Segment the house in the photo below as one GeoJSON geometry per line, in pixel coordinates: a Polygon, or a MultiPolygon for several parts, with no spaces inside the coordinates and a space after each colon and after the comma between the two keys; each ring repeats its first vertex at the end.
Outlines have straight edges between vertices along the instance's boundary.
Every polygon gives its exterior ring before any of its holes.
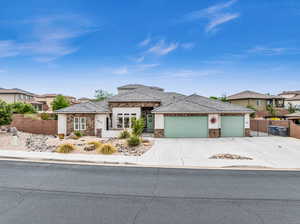
{"type": "MultiPolygon", "coordinates": [[[[60,94],[44,94],[42,95],[37,95],[36,97],[36,101],[41,102],[47,105],[47,109],[46,111],[48,112],[52,112],[52,104],[53,100],[60,94]]],[[[65,96],[70,102],[72,104],[78,103],[75,97],[71,96],[65,96]]]]}
{"type": "Polygon", "coordinates": [[[34,108],[38,111],[40,111],[44,110],[45,106],[42,102],[37,101],[35,97],[36,96],[35,94],[18,88],[8,89],[0,88],[0,100],[2,100],[6,102],[7,103],[13,103],[20,102],[32,104],[34,108]]]}
{"type": "Polygon", "coordinates": [[[285,108],[289,108],[290,106],[290,105],[298,109],[300,109],[300,90],[296,91],[283,91],[282,93],[278,94],[280,96],[284,98],[285,100],[285,108]]]}
{"type": "Polygon", "coordinates": [[[88,102],[74,105],[55,111],[58,115],[58,134],[68,135],[74,131],[81,131],[87,135],[95,135],[99,137],[117,137],[122,130],[131,128],[131,122],[133,118],[145,118],[145,132],[154,133],[154,137],[209,137],[250,136],[250,114],[253,110],[237,105],[222,102],[194,94],[189,96],[173,92],[166,92],[163,88],[140,85],[126,85],[118,88],[118,94],[102,101],[96,102],[88,102]]]}
{"type": "Polygon", "coordinates": [[[299,125],[300,123],[300,112],[296,112],[291,114],[285,115],[285,117],[288,121],[289,120],[293,121],[294,123],[299,125]]]}
{"type": "Polygon", "coordinates": [[[91,101],[92,99],[84,97],[79,98],[78,101],[77,99],[78,103],[83,103],[91,101]]]}
{"type": "Polygon", "coordinates": [[[252,91],[247,90],[227,97],[227,98],[230,103],[246,107],[250,106],[251,107],[258,111],[266,111],[267,106],[270,105],[274,107],[275,108],[283,108],[284,106],[284,98],[280,96],[276,96],[267,94],[264,94],[252,91]]]}

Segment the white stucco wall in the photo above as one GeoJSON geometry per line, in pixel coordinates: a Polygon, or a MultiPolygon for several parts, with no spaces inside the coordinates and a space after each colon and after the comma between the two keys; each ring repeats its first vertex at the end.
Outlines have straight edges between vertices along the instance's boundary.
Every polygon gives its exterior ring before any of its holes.
{"type": "Polygon", "coordinates": [[[58,114],[58,134],[62,134],[66,135],[67,129],[67,116],[64,114],[58,114]]]}
{"type": "Polygon", "coordinates": [[[154,117],[154,122],[155,120],[154,127],[156,129],[164,129],[164,115],[162,114],[155,114],[154,117]]]}
{"type": "Polygon", "coordinates": [[[298,101],[299,100],[287,101],[286,99],[285,103],[285,107],[288,108],[289,107],[289,103],[292,103],[290,104],[294,107],[300,108],[300,100],[298,101]]]}
{"type": "Polygon", "coordinates": [[[221,128],[221,118],[219,114],[209,114],[208,117],[208,129],[217,129],[221,128]],[[216,120],[216,122],[214,123],[211,122],[212,118],[215,118],[216,120]]]}
{"type": "Polygon", "coordinates": [[[139,107],[115,107],[113,108],[112,109],[112,124],[113,128],[117,128],[116,124],[117,118],[117,114],[120,113],[124,113],[122,114],[126,113],[130,114],[135,113],[138,120],[141,116],[141,108],[139,107]]]}
{"type": "Polygon", "coordinates": [[[95,117],[95,133],[97,133],[96,130],[98,129],[102,129],[102,133],[106,128],[106,121],[107,115],[105,114],[96,114],[95,117]]]}
{"type": "Polygon", "coordinates": [[[244,122],[244,128],[250,128],[250,114],[245,114],[244,116],[244,120],[245,124],[244,122]]]}

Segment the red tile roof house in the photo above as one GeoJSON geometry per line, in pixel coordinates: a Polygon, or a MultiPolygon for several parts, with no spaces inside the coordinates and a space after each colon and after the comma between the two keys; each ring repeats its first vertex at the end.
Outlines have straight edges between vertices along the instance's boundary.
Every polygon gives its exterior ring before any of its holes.
{"type": "Polygon", "coordinates": [[[250,132],[250,114],[253,110],[240,106],[222,102],[194,94],[189,96],[173,92],[165,92],[162,88],[142,85],[130,84],[118,88],[118,94],[100,102],[89,102],[78,104],[56,111],[58,115],[58,134],[68,135],[76,130],[81,131],[87,135],[102,137],[117,137],[122,130],[131,128],[131,118],[145,118],[145,132],[154,133],[154,137],[183,137],[187,138],[192,137],[196,138],[205,137],[249,136],[250,132]]]}

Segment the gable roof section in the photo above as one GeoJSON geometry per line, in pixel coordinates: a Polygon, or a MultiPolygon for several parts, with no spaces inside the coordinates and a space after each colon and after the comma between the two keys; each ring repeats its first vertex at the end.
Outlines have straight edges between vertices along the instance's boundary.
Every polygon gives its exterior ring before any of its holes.
{"type": "Polygon", "coordinates": [[[0,88],[0,94],[23,94],[33,96],[35,96],[35,94],[21,89],[16,88],[10,89],[8,89],[0,88]]]}
{"type": "Polygon", "coordinates": [[[284,91],[281,93],[277,95],[287,95],[291,94],[300,95],[300,90],[296,90],[294,91],[284,91]]]}
{"type": "Polygon", "coordinates": [[[72,105],[68,107],[58,110],[54,111],[57,113],[105,113],[109,112],[108,104],[106,100],[102,100],[104,101],[94,102],[89,102],[77,104],[72,105]]]}
{"type": "Polygon", "coordinates": [[[154,113],[251,113],[254,111],[253,110],[237,105],[222,102],[217,100],[213,100],[205,97],[194,94],[184,98],[160,107],[153,110],[154,113]]]}
{"type": "Polygon", "coordinates": [[[173,101],[178,98],[185,97],[184,95],[178,93],[170,92],[165,92],[154,89],[147,87],[142,87],[122,94],[119,94],[108,99],[108,102],[159,102],[163,105],[172,101],[173,101]]]}
{"type": "Polygon", "coordinates": [[[227,97],[228,100],[245,99],[274,99],[272,98],[282,99],[282,97],[278,96],[270,95],[266,94],[262,94],[257,92],[247,90],[242,92],[241,92],[227,97]]]}

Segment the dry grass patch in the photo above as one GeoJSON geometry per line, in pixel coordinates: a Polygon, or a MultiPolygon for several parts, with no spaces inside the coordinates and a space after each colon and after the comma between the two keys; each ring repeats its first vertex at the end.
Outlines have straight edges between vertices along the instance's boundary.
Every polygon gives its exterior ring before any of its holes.
{"type": "Polygon", "coordinates": [[[62,153],[69,153],[75,150],[75,146],[72,144],[68,143],[64,143],[64,144],[59,145],[55,151],[55,152],[62,153]]]}
{"type": "Polygon", "coordinates": [[[94,145],[95,148],[98,149],[103,145],[103,143],[99,141],[91,141],[86,144],[90,145],[94,145]]]}
{"type": "Polygon", "coordinates": [[[115,147],[110,144],[104,144],[99,148],[97,149],[97,153],[105,154],[109,155],[110,154],[116,153],[116,151],[117,151],[115,147]]]}

